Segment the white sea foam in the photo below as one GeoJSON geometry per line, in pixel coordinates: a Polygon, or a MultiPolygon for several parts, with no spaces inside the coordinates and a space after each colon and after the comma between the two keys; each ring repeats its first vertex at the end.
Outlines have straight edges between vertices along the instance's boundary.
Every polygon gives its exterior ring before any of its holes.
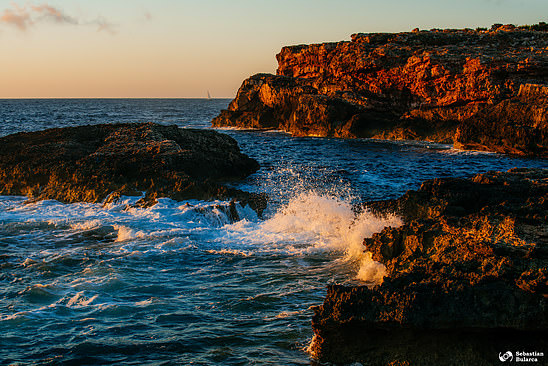
{"type": "Polygon", "coordinates": [[[451,147],[451,148],[440,151],[440,152],[444,154],[455,155],[495,155],[499,154],[500,156],[500,153],[495,152],[491,151],[475,150],[465,150],[453,147],[451,147]]]}
{"type": "Polygon", "coordinates": [[[370,253],[366,253],[363,244],[363,239],[381,231],[386,226],[401,226],[401,220],[397,217],[379,218],[367,211],[356,214],[350,202],[333,196],[319,195],[313,191],[305,193],[301,193],[291,200],[269,219],[256,223],[243,220],[224,227],[226,234],[217,236],[216,241],[227,244],[240,242],[240,248],[246,248],[254,252],[279,252],[302,255],[321,252],[340,252],[346,260],[357,263],[359,267],[357,277],[360,280],[373,283],[380,283],[385,274],[385,270],[383,265],[372,260],[370,253]]]}
{"type": "MultiPolygon", "coordinates": [[[[151,253],[187,250],[200,250],[211,254],[244,256],[278,254],[303,256],[320,253],[334,253],[335,258],[342,258],[356,267],[357,279],[378,283],[384,275],[384,267],[372,260],[370,255],[364,253],[363,239],[381,230],[386,226],[396,226],[401,223],[397,217],[378,218],[366,211],[356,214],[351,197],[342,198],[325,192],[305,191],[299,186],[300,193],[288,193],[294,196],[277,208],[264,220],[260,220],[251,208],[235,205],[240,220],[234,222],[230,212],[229,202],[218,201],[208,202],[192,200],[184,203],[162,198],[156,205],[146,208],[133,207],[137,197],[124,197],[118,202],[107,207],[97,204],[80,203],[68,205],[52,201],[45,201],[27,205],[15,200],[5,205],[13,210],[0,212],[0,217],[9,215],[10,220],[16,219],[36,225],[48,221],[47,230],[54,230],[53,235],[57,238],[64,236],[73,240],[75,234],[95,235],[115,242],[99,249],[117,256],[147,255],[151,253]]],[[[74,255],[87,247],[71,246],[64,248],[58,246],[37,251],[33,257],[22,261],[21,265],[30,265],[45,260],[52,263],[74,255]]]]}
{"type": "Polygon", "coordinates": [[[149,298],[149,299],[137,302],[135,302],[135,306],[144,307],[148,306],[158,301],[158,299],[153,297],[151,298],[149,298]]]}
{"type": "Polygon", "coordinates": [[[98,296],[99,295],[95,295],[89,298],[84,295],[84,291],[83,291],[76,293],[73,297],[69,298],[67,304],[65,304],[69,307],[76,307],[74,306],[82,307],[87,306],[93,302],[98,296]]]}
{"type": "Polygon", "coordinates": [[[145,233],[141,231],[137,231],[123,225],[114,225],[114,228],[119,232],[115,241],[118,242],[122,242],[138,238],[143,238],[145,237],[145,233]]]}
{"type": "Polygon", "coordinates": [[[209,249],[211,250],[206,250],[206,252],[211,254],[226,255],[233,255],[242,256],[246,257],[250,255],[250,253],[242,250],[232,249],[223,249],[217,250],[209,249]]]}
{"type": "Polygon", "coordinates": [[[25,267],[28,266],[32,265],[36,263],[36,261],[30,258],[27,258],[20,264],[25,267]]]}
{"type": "Polygon", "coordinates": [[[71,223],[70,225],[73,230],[88,230],[93,229],[98,227],[102,224],[100,220],[96,219],[92,220],[88,220],[80,222],[71,223]]]}
{"type": "Polygon", "coordinates": [[[278,314],[273,318],[277,319],[281,319],[294,316],[302,313],[304,311],[302,310],[298,311],[283,311],[278,314]]]}

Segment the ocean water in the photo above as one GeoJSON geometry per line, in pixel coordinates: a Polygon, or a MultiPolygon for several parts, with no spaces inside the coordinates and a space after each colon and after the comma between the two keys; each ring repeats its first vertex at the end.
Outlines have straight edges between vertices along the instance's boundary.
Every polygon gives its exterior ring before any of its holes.
{"type": "MultiPolygon", "coordinates": [[[[162,199],[152,208],[131,207],[138,197],[127,197],[117,204],[62,204],[51,200],[26,205],[24,197],[0,197],[0,364],[22,364],[227,365],[309,365],[313,362],[305,351],[312,337],[310,322],[313,307],[322,303],[327,283],[374,283],[382,278],[383,268],[362,252],[361,240],[388,225],[400,225],[399,217],[379,219],[359,209],[361,201],[396,197],[419,186],[424,179],[453,176],[466,177],[490,170],[505,170],[515,167],[548,167],[547,161],[507,157],[499,154],[457,151],[446,145],[411,142],[296,138],[280,132],[259,132],[221,129],[238,141],[243,151],[261,162],[261,171],[234,185],[243,190],[269,193],[270,203],[262,219],[248,207],[238,207],[242,220],[233,222],[226,212],[227,202],[177,201],[162,199]]],[[[176,99],[122,100],[0,100],[0,135],[56,127],[115,122],[153,122],[197,128],[209,128],[212,119],[230,100],[176,99]]]]}

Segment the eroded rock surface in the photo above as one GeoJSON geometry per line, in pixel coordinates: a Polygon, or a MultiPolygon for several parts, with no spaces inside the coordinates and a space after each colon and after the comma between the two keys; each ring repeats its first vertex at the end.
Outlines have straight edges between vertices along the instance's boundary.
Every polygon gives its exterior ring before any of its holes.
{"type": "Polygon", "coordinates": [[[150,123],[136,124],[109,124],[62,128],[26,133],[18,133],[0,138],[0,195],[27,195],[31,200],[54,199],[63,202],[98,202],[115,199],[121,195],[140,195],[146,192],[143,203],[153,203],[157,197],[169,197],[177,200],[190,199],[235,199],[250,204],[260,211],[265,205],[265,198],[226,187],[221,183],[243,178],[257,170],[259,166],[256,161],[241,153],[235,140],[228,136],[213,131],[181,129],[176,126],[166,126],[150,123]]]}
{"type": "Polygon", "coordinates": [[[235,126],[245,128],[268,128],[279,129],[301,136],[310,135],[350,138],[363,137],[424,140],[445,143],[454,143],[459,148],[497,151],[522,155],[548,156],[548,36],[543,27],[520,29],[509,26],[498,26],[489,31],[459,30],[438,30],[391,34],[354,34],[351,41],[284,47],[277,56],[279,66],[276,75],[257,74],[244,81],[234,101],[212,121],[214,126],[235,126]]]}
{"type": "Polygon", "coordinates": [[[531,351],[546,352],[548,347],[548,170],[516,169],[505,173],[493,172],[476,176],[471,179],[437,179],[425,182],[418,191],[410,191],[398,200],[371,203],[369,207],[380,214],[395,212],[402,216],[404,224],[397,228],[386,228],[363,242],[374,258],[386,266],[388,275],[381,285],[371,288],[364,286],[329,286],[325,303],[314,311],[313,326],[316,336],[311,348],[314,355],[321,360],[341,363],[358,361],[370,365],[406,364],[413,365],[497,365],[499,352],[531,351]]]}

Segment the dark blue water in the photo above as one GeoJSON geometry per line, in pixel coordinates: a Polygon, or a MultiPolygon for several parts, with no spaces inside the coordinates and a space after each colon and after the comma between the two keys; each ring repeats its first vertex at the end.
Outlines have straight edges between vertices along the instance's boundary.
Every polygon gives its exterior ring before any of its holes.
{"type": "MultiPolygon", "coordinates": [[[[354,213],[353,205],[365,200],[397,197],[428,178],[454,176],[465,177],[490,170],[505,170],[515,167],[548,167],[547,161],[513,158],[497,154],[456,151],[447,146],[422,143],[310,138],[294,138],[284,133],[223,130],[238,140],[243,151],[261,162],[262,170],[236,185],[242,189],[267,192],[272,198],[265,218],[259,219],[250,208],[238,207],[244,220],[233,223],[225,213],[226,202],[177,202],[167,199],[148,209],[132,208],[133,197],[115,205],[61,204],[51,200],[25,206],[23,197],[0,197],[0,359],[3,364],[125,364],[145,365],[198,364],[225,365],[270,364],[274,365],[311,364],[305,349],[312,336],[310,307],[322,303],[326,283],[373,282],[382,277],[382,268],[362,254],[361,240],[386,225],[398,225],[398,218],[379,220],[366,213],[354,213]]],[[[48,128],[100,123],[149,121],[198,128],[209,128],[209,122],[229,100],[172,99],[160,100],[107,100],[0,100],[0,135],[48,128]]]]}

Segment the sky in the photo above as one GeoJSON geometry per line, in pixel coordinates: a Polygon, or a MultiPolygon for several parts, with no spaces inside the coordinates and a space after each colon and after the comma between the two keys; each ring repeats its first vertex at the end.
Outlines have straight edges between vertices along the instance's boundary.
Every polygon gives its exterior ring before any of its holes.
{"type": "Polygon", "coordinates": [[[0,0],[0,98],[177,98],[206,97],[208,90],[213,98],[232,98],[244,79],[258,72],[275,73],[277,65],[275,56],[284,45],[304,44],[348,40],[351,34],[361,32],[400,32],[414,29],[490,27],[493,23],[532,24],[548,20],[548,0],[360,0],[153,0],[48,0],[40,1],[0,0]]]}

